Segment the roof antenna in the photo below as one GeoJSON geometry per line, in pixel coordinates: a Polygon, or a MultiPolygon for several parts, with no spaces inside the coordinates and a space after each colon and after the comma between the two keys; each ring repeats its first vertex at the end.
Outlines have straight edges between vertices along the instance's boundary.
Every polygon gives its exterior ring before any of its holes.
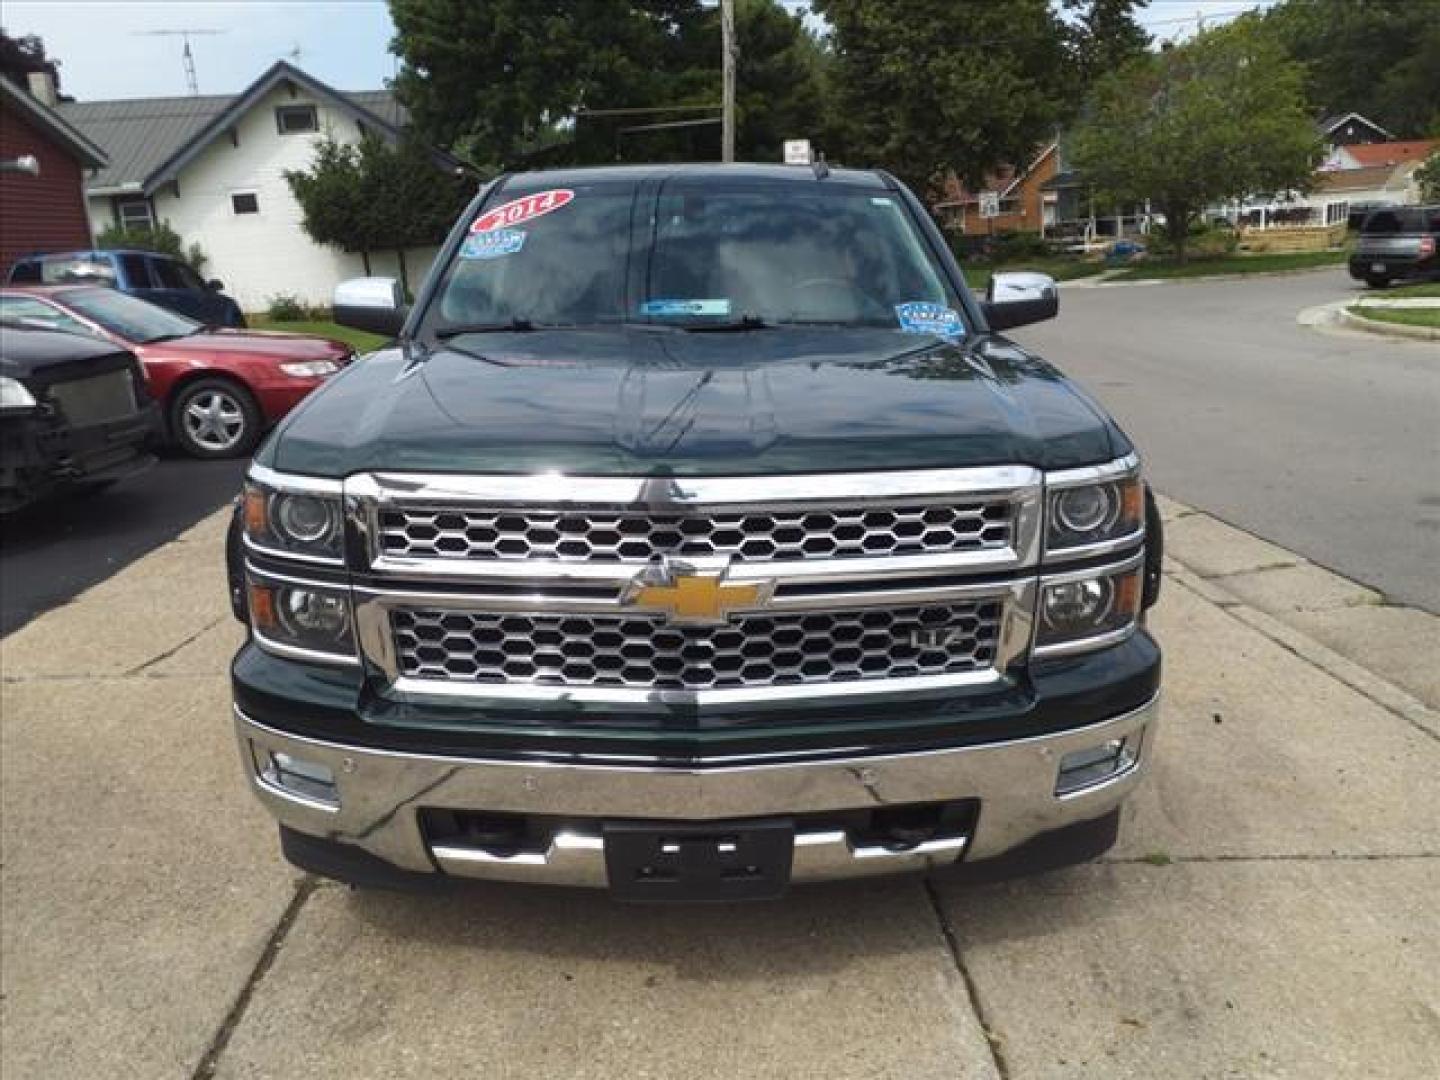
{"type": "Polygon", "coordinates": [[[225,30],[204,28],[184,28],[182,29],[167,29],[148,31],[137,31],[131,32],[138,36],[152,36],[179,37],[183,40],[182,61],[187,86],[190,96],[199,95],[197,75],[190,43],[191,36],[220,35],[229,32],[225,30]]]}
{"type": "Polygon", "coordinates": [[[830,174],[830,170],[822,151],[817,151],[815,159],[812,165],[814,175],[817,180],[825,180],[830,174]]]}

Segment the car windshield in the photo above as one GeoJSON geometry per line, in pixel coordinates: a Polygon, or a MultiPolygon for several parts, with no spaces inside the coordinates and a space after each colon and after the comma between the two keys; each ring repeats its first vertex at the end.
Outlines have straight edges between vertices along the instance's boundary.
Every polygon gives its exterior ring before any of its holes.
{"type": "Polygon", "coordinates": [[[202,328],[200,323],[153,304],[110,289],[95,288],[70,290],[57,298],[78,313],[124,339],[136,343],[150,343],[194,334],[202,328]]]}
{"type": "Polygon", "coordinates": [[[905,328],[905,312],[919,311],[960,328],[959,299],[897,193],[839,183],[806,185],[791,182],[728,186],[682,182],[664,184],[657,195],[637,195],[633,185],[597,185],[589,189],[557,189],[507,201],[479,215],[447,271],[426,323],[432,331],[646,323],[691,329],[715,326],[831,325],[905,328]]]}
{"type": "Polygon", "coordinates": [[[102,256],[80,255],[49,256],[40,260],[41,280],[44,284],[64,284],[78,282],[94,282],[102,284],[114,284],[116,276],[110,260],[102,256]]]}

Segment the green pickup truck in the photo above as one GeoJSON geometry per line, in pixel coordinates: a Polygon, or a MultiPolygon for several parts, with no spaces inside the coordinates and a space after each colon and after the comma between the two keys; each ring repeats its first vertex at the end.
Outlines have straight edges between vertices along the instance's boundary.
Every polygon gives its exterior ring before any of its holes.
{"type": "Polygon", "coordinates": [[[1159,589],[1161,527],[1133,445],[1091,397],[999,331],[1056,315],[1055,284],[1039,274],[997,274],[983,300],[970,292],[941,235],[914,196],[888,174],[820,166],[621,166],[503,176],[485,186],[452,232],[411,308],[388,278],[348,281],[335,290],[337,320],[395,337],[301,404],[269,437],[252,463],[228,546],[233,605],[250,632],[233,665],[234,722],[249,783],[279,821],[282,850],[296,866],[353,884],[402,887],[468,879],[597,886],[625,900],[728,900],[779,896],[791,882],[919,870],[983,879],[1093,859],[1115,842],[1121,805],[1148,766],[1158,713],[1160,650],[1144,624],[1159,589]]]}

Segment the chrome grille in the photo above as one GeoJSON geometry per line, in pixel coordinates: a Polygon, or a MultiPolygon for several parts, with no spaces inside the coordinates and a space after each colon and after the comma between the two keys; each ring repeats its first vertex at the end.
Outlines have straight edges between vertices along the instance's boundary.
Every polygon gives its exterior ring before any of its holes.
{"type": "Polygon", "coordinates": [[[1004,549],[1013,542],[1014,502],[998,501],[738,512],[613,512],[589,510],[562,512],[506,509],[386,507],[379,511],[378,553],[394,557],[469,560],[531,560],[647,562],[658,556],[686,557],[729,556],[738,562],[931,554],[1004,549]]]}
{"type": "Polygon", "coordinates": [[[546,615],[412,609],[394,609],[391,617],[399,674],[413,679],[494,684],[674,690],[736,689],[958,674],[994,667],[1004,606],[998,597],[922,607],[737,616],[722,626],[676,626],[648,616],[546,615]]]}

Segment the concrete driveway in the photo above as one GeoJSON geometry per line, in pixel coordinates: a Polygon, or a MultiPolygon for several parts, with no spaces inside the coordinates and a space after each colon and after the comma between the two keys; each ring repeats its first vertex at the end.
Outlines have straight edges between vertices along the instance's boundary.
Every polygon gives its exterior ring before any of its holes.
{"type": "Polygon", "coordinates": [[[1167,649],[1166,708],[1155,771],[1130,808],[1119,848],[1100,864],[984,889],[932,885],[914,878],[798,890],[783,902],[727,908],[634,908],[591,894],[488,887],[440,898],[365,894],[299,876],[279,861],[272,826],[243,786],[229,728],[226,663],[240,636],[225,607],[218,515],[0,642],[0,793],[3,797],[0,1070],[6,1078],[485,1077],[1420,1077],[1440,1074],[1440,721],[1417,683],[1376,673],[1296,630],[1301,615],[1361,611],[1355,586],[1183,507],[1169,506],[1176,554],[1155,623],[1167,649]]]}
{"type": "Polygon", "coordinates": [[[1357,287],[1342,267],[1291,275],[1195,282],[1063,288],[1059,320],[1015,332],[1015,337],[1085,383],[1144,448],[1148,473],[1163,491],[1376,589],[1391,599],[1440,613],[1440,381],[1440,343],[1404,341],[1351,331],[1323,333],[1295,321],[1301,310],[1356,295],[1357,287]]]}

